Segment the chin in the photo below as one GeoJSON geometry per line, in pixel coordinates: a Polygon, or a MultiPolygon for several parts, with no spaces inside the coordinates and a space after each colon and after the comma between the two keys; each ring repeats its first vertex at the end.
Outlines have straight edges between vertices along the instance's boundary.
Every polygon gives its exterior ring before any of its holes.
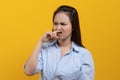
{"type": "Polygon", "coordinates": [[[58,41],[65,41],[67,39],[62,38],[58,38],[58,41]]]}
{"type": "Polygon", "coordinates": [[[56,39],[59,40],[63,40],[60,38],[56,39]]]}

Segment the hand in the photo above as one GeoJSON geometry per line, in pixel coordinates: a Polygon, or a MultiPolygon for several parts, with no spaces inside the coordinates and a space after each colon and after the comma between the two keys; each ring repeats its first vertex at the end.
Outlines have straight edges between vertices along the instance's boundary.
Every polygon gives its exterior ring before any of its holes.
{"type": "Polygon", "coordinates": [[[49,31],[51,32],[46,32],[41,39],[43,41],[41,42],[46,42],[56,40],[58,39],[57,33],[61,31],[53,31],[55,32],[49,31]]]}

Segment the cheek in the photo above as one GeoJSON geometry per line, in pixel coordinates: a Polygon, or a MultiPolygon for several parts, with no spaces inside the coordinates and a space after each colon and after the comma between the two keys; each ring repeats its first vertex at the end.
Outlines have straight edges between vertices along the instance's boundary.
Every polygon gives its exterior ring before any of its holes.
{"type": "Polygon", "coordinates": [[[70,26],[71,27],[67,27],[66,31],[67,33],[71,33],[72,31],[72,27],[70,26]]]}

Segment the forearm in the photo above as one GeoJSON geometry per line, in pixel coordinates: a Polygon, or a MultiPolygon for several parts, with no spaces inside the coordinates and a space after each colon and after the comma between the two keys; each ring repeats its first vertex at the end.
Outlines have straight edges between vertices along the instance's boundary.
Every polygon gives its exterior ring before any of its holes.
{"type": "Polygon", "coordinates": [[[50,32],[45,33],[38,42],[32,54],[27,61],[25,65],[25,73],[30,76],[33,75],[36,68],[39,54],[43,43],[46,42],[57,39],[57,31],[55,32],[50,31],[50,32]]]}
{"type": "Polygon", "coordinates": [[[25,65],[25,69],[24,69],[26,74],[29,76],[33,75],[34,71],[36,67],[39,54],[40,51],[43,43],[41,40],[42,39],[40,39],[37,44],[32,54],[27,61],[25,65]]]}

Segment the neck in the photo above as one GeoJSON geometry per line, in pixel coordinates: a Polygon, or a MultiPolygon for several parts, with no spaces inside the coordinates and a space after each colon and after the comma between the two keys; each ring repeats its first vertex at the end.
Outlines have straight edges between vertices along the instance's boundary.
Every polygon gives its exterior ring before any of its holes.
{"type": "Polygon", "coordinates": [[[71,40],[67,40],[61,41],[63,40],[58,40],[58,45],[61,47],[71,47],[72,41],[71,40]]]}

